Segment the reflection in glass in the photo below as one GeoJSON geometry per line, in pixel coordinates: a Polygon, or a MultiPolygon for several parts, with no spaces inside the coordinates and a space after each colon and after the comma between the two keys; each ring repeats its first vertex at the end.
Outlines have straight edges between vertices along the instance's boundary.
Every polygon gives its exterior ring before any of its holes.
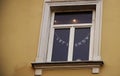
{"type": "Polygon", "coordinates": [[[89,60],[89,49],[90,35],[90,28],[76,28],[75,30],[75,34],[74,45],[73,56],[73,60],[76,61],[85,60],[89,60]]]}
{"type": "Polygon", "coordinates": [[[73,24],[86,23],[92,23],[92,11],[82,11],[80,12],[65,12],[59,13],[55,13],[54,24],[73,24]]]}
{"type": "Polygon", "coordinates": [[[54,41],[53,46],[52,57],[51,61],[67,61],[68,53],[68,46],[69,38],[69,34],[70,30],[68,29],[56,29],[54,35],[54,41]]]}

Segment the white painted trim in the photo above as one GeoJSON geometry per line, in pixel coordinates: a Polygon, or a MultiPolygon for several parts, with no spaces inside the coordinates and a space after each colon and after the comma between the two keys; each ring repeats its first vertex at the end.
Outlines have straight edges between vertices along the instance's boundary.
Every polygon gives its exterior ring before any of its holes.
{"type": "MultiPolygon", "coordinates": [[[[41,38],[39,43],[42,45],[39,45],[39,49],[36,61],[40,61],[43,62],[41,61],[45,62],[46,60],[46,52],[48,48],[46,47],[48,47],[47,42],[48,44],[49,33],[48,35],[50,26],[49,23],[51,22],[49,21],[50,17],[50,7],[60,6],[64,6],[79,5],[91,5],[91,4],[95,5],[96,4],[97,5],[96,12],[97,12],[96,16],[97,14],[96,19],[96,23],[98,24],[95,24],[99,27],[101,27],[100,24],[102,22],[98,21],[102,19],[98,19],[101,18],[97,16],[99,16],[100,13],[101,15],[101,9],[100,11],[101,7],[99,7],[101,3],[100,2],[102,1],[98,0],[97,1],[93,0],[95,1],[84,1],[80,2],[82,1],[68,2],[55,2],[51,3],[53,2],[49,3],[51,2],[45,3],[43,15],[41,31],[41,37],[40,35],[41,38]],[[45,51],[42,51],[43,50],[45,51]]],[[[98,50],[99,44],[97,44],[101,41],[99,41],[100,37],[99,39],[100,36],[98,36],[100,32],[100,29],[96,27],[95,26],[96,31],[99,31],[95,33],[96,37],[93,39],[97,39],[94,41],[97,42],[93,45],[97,47],[93,49],[95,50],[98,50]]],[[[94,60],[96,56],[97,55],[98,56],[100,56],[100,51],[95,51],[97,52],[93,54],[95,54],[97,54],[95,55],[94,56],[94,60]]]]}
{"type": "Polygon", "coordinates": [[[95,41],[94,36],[95,28],[94,30],[95,24],[95,17],[96,13],[95,15],[95,10],[93,10],[92,17],[92,24],[94,25],[91,26],[90,37],[90,44],[89,48],[90,46],[89,51],[89,60],[93,60],[93,56],[94,48],[93,50],[94,46],[94,39],[95,41]]]}
{"type": "Polygon", "coordinates": [[[55,29],[53,28],[54,18],[55,13],[53,11],[51,18],[51,24],[50,35],[49,40],[48,47],[47,51],[48,49],[47,56],[47,62],[51,62],[52,55],[53,45],[54,37],[54,33],[55,29]]]}
{"type": "Polygon", "coordinates": [[[44,5],[42,17],[41,26],[39,40],[38,51],[37,55],[36,62],[45,62],[46,58],[47,47],[48,45],[47,46],[48,42],[49,34],[48,35],[49,31],[50,26],[49,28],[50,18],[50,9],[48,5],[49,4],[44,3],[44,5]]]}
{"type": "Polygon", "coordinates": [[[100,70],[99,67],[95,67],[93,68],[92,69],[92,73],[94,74],[98,74],[100,70]]]}
{"type": "Polygon", "coordinates": [[[41,76],[42,74],[42,69],[35,69],[35,76],[41,76]]]}
{"type": "Polygon", "coordinates": [[[74,35],[75,29],[76,28],[72,27],[71,26],[70,31],[69,43],[68,54],[68,61],[72,61],[73,56],[73,52],[74,42],[74,35]]]}
{"type": "Polygon", "coordinates": [[[96,5],[97,1],[89,0],[91,1],[55,1],[57,2],[53,1],[49,1],[45,3],[48,3],[51,7],[56,6],[68,6],[77,5],[75,6],[80,5],[96,5]]]}
{"type": "Polygon", "coordinates": [[[80,24],[63,24],[57,25],[53,25],[54,28],[64,28],[77,27],[82,27],[80,28],[85,27],[90,27],[94,24],[90,23],[82,23],[80,24]]]}
{"type": "MultiPolygon", "coordinates": [[[[87,68],[91,68],[92,69],[92,73],[96,73],[94,74],[99,73],[99,68],[103,66],[104,62],[103,64],[103,61],[79,61],[75,62],[77,61],[73,61],[71,62],[48,62],[36,63],[32,63],[32,66],[33,68],[38,70],[39,71],[37,72],[41,72],[39,70],[41,69],[51,69],[49,70],[54,69],[56,70],[61,69],[74,69],[87,68]]],[[[37,73],[39,74],[41,73],[37,73]]]]}
{"type": "MultiPolygon", "coordinates": [[[[99,27],[95,27],[95,36],[96,34],[95,38],[94,36],[95,42],[93,46],[95,47],[94,49],[94,53],[93,60],[101,60],[100,52],[101,40],[101,31],[102,25],[101,27],[102,23],[102,0],[91,0],[87,1],[89,0],[85,1],[87,0],[77,1],[69,1],[71,2],[67,1],[63,2],[65,1],[52,2],[54,1],[51,2],[51,0],[45,0],[44,2],[44,6],[42,18],[41,27],[39,41],[38,51],[36,59],[36,62],[46,62],[47,53],[48,47],[49,34],[50,28],[50,16],[51,10],[50,12],[50,7],[55,7],[60,6],[58,7],[65,6],[71,6],[76,5],[74,6],[81,5],[96,5],[96,21],[95,25],[99,27]]],[[[40,70],[39,72],[41,72],[40,70]]]]}
{"type": "Polygon", "coordinates": [[[44,2],[47,2],[52,0],[44,0],[44,2]]]}
{"type": "Polygon", "coordinates": [[[94,45],[94,49],[93,60],[101,60],[100,51],[100,50],[101,46],[100,48],[101,44],[100,45],[101,41],[101,33],[102,23],[101,25],[102,21],[101,22],[102,18],[102,4],[100,0],[96,5],[96,15],[95,28],[95,36],[94,40],[95,38],[94,45]]]}
{"type": "Polygon", "coordinates": [[[52,55],[53,45],[54,37],[54,33],[55,29],[53,28],[51,28],[49,41],[48,51],[47,56],[47,61],[45,62],[51,62],[52,55]]]}

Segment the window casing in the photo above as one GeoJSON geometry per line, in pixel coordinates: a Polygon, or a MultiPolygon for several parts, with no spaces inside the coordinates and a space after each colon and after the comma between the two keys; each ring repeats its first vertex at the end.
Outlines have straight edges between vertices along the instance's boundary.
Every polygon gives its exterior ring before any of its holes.
{"type": "MultiPolygon", "coordinates": [[[[101,44],[101,37],[102,13],[102,0],[87,0],[73,1],[75,0],[67,1],[53,1],[45,0],[44,4],[42,21],[40,33],[38,51],[35,64],[34,62],[33,64],[33,68],[34,67],[36,71],[35,70],[35,75],[39,75],[38,76],[42,74],[42,68],[52,68],[54,67],[58,68],[60,67],[64,68],[69,67],[73,68],[78,67],[91,67],[92,69],[92,73],[99,73],[99,68],[102,64],[103,66],[103,61],[102,61],[100,52],[101,44]],[[57,31],[62,28],[68,29],[70,29],[69,43],[68,52],[69,50],[66,62],[59,62],[55,63],[51,61],[52,57],[52,52],[54,43],[53,42],[54,40],[55,30],[58,29],[57,31]],[[89,58],[85,60],[88,60],[86,61],[83,60],[78,62],[72,60],[73,58],[73,51],[74,47],[73,46],[75,40],[75,34],[76,30],[74,29],[78,29],[79,31],[79,28],[86,28],[90,29],[89,52],[89,58]],[[79,12],[81,11],[92,11],[92,21],[91,23],[87,23],[83,24],[82,23],[76,24],[68,24],[56,26],[53,24],[56,11],[57,12],[79,12]],[[51,64],[55,64],[56,66],[51,66],[51,64]],[[57,67],[57,64],[58,64],[59,67],[57,67]],[[42,65],[45,65],[45,66],[42,67],[42,65]],[[46,66],[45,64],[46,64],[48,65],[46,66]],[[66,67],[64,66],[65,64],[66,66],[66,67]],[[67,65],[68,63],[68,67],[67,65]],[[59,65],[60,63],[60,66],[59,65]],[[74,64],[76,65],[73,65],[74,64]]],[[[80,45],[80,44],[81,43],[77,44],[74,46],[80,45]]],[[[85,42],[84,39],[83,42],[85,42]]],[[[74,19],[73,21],[75,21],[74,19]]],[[[87,37],[86,38],[87,40],[87,37]]]]}
{"type": "MultiPolygon", "coordinates": [[[[36,60],[38,62],[50,62],[51,60],[46,57],[50,57],[51,56],[47,56],[49,51],[50,51],[48,47],[50,47],[49,44],[50,42],[51,45],[52,41],[51,42],[48,40],[52,37],[50,37],[50,33],[48,32],[55,32],[50,30],[51,29],[52,21],[52,16],[53,12],[71,12],[71,11],[73,12],[86,11],[90,10],[94,12],[95,13],[91,15],[95,16],[94,19],[91,20],[94,21],[92,25],[95,27],[91,28],[91,32],[95,34],[91,34],[91,38],[89,39],[94,39],[93,44],[91,41],[90,44],[90,49],[89,56],[89,60],[101,60],[100,52],[100,48],[101,32],[101,28],[102,12],[102,7],[101,7],[102,5],[101,0],[96,0],[86,1],[82,0],[84,1],[77,1],[73,2],[75,1],[68,2],[70,1],[66,2],[46,2],[44,7],[45,7],[44,11],[44,15],[43,16],[41,30],[40,29],[41,33],[40,36],[38,54],[36,60]],[[93,35],[95,36],[92,36],[93,35]]],[[[76,23],[75,25],[77,25],[76,23]]],[[[59,27],[58,25],[57,27],[59,27]]],[[[49,55],[51,55],[50,53],[49,55]]],[[[69,59],[68,61],[70,61],[69,59]]],[[[52,48],[52,45],[51,46],[52,48]]]]}

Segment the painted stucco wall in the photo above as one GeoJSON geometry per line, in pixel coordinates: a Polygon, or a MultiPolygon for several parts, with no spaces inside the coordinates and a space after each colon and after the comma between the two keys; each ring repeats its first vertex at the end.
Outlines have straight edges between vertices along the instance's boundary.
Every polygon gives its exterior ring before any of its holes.
{"type": "MultiPolygon", "coordinates": [[[[34,62],[37,54],[37,50],[38,46],[39,35],[41,20],[43,4],[43,1],[41,0],[0,0],[0,76],[34,76],[34,71],[31,67],[31,62],[34,62]]],[[[91,69],[82,68],[78,70],[73,69],[65,70],[44,70],[43,72],[43,76],[120,76],[120,51],[120,34],[119,36],[120,30],[120,24],[119,26],[120,18],[120,0],[104,0],[103,3],[103,17],[102,33],[101,52],[102,58],[105,64],[104,65],[101,69],[99,74],[93,74],[91,73],[91,69]]]]}
{"type": "MultiPolygon", "coordinates": [[[[101,69],[99,74],[92,74],[91,69],[82,68],[78,70],[72,69],[66,70],[68,69],[64,70],[63,69],[61,70],[44,70],[43,72],[43,76],[120,76],[120,54],[119,56],[120,52],[120,25],[119,26],[120,19],[120,0],[103,0],[103,17],[102,22],[103,20],[102,27],[102,37],[101,48],[101,52],[102,58],[104,62],[104,66],[101,69]]],[[[54,1],[59,1],[57,0],[51,0],[54,1]]]]}
{"type": "Polygon", "coordinates": [[[39,32],[41,20],[42,13],[43,1],[41,0],[0,0],[0,36],[0,76],[34,76],[34,71],[31,67],[31,62],[35,62],[34,61],[36,57],[38,44],[39,32]]]}

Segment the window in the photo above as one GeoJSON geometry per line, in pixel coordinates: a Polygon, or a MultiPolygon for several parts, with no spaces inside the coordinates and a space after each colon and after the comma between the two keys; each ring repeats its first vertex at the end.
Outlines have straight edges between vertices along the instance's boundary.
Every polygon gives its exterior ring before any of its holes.
{"type": "Polygon", "coordinates": [[[36,62],[31,65],[36,69],[36,75],[41,75],[41,69],[45,68],[49,68],[58,67],[56,68],[65,67],[63,68],[72,67],[70,68],[79,67],[89,67],[93,68],[92,71],[92,73],[99,73],[99,67],[103,65],[103,61],[101,59],[100,48],[101,32],[102,12],[102,0],[84,0],[76,1],[72,0],[68,1],[50,1],[46,0],[44,4],[44,8],[42,21],[40,33],[39,47],[37,56],[36,61],[36,62]]]}
{"type": "Polygon", "coordinates": [[[95,17],[95,9],[93,10],[81,10],[66,12],[54,12],[53,10],[52,14],[51,29],[49,43],[48,54],[47,61],[76,61],[87,60],[91,60],[90,57],[92,58],[92,55],[90,55],[90,52],[92,52],[92,50],[89,50],[93,48],[92,46],[93,46],[92,44],[94,39],[91,39],[94,37],[92,37],[94,33],[95,32],[91,32],[94,31],[94,25],[95,21],[94,23],[95,17]]]}
{"type": "Polygon", "coordinates": [[[60,61],[69,61],[88,60],[101,60],[100,52],[100,48],[101,22],[101,14],[102,10],[101,6],[102,6],[101,0],[93,0],[87,1],[81,0],[83,1],[73,1],[53,2],[55,1],[50,2],[46,2],[44,7],[45,7],[43,16],[40,39],[39,52],[38,51],[37,61],[43,62],[60,61]],[[57,55],[59,52],[62,53],[61,59],[59,55],[57,55]],[[82,35],[83,33],[83,37],[78,35],[82,35]],[[63,51],[58,51],[61,50],[63,51]],[[68,46],[65,46],[66,45],[68,46]]]}

